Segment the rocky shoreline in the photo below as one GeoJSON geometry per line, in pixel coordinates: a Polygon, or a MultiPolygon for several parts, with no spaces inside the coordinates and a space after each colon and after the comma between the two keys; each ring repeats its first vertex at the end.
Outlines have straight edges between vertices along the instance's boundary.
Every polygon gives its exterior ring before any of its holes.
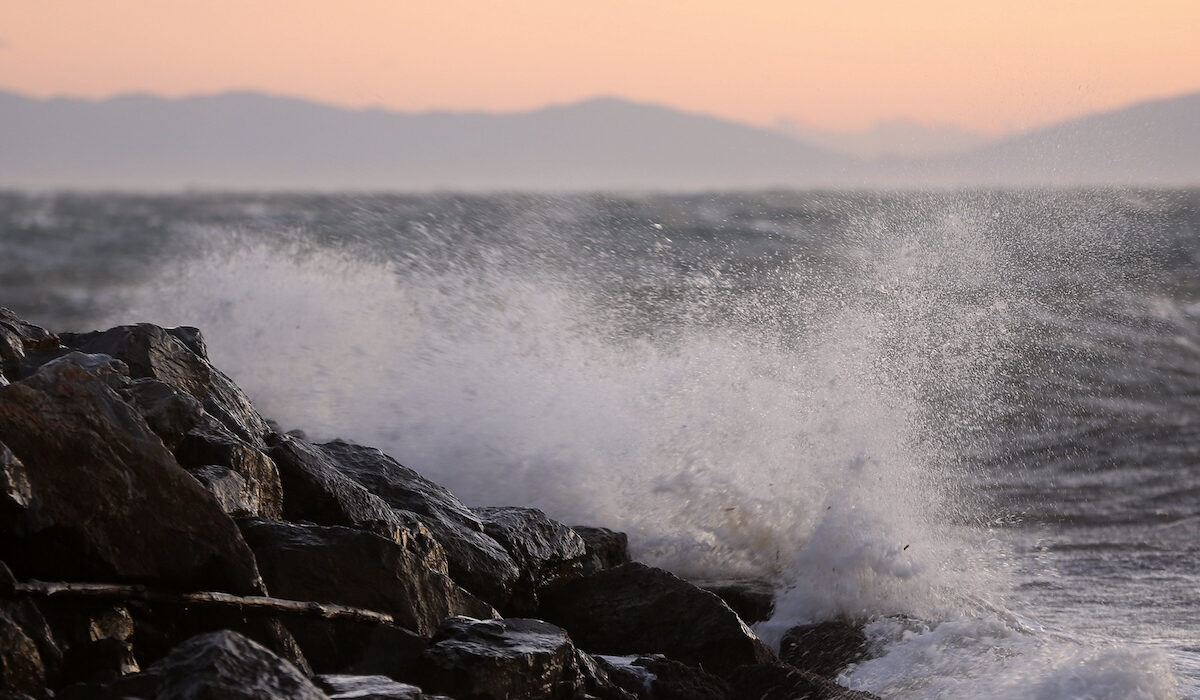
{"type": "Polygon", "coordinates": [[[242,390],[210,363],[200,330],[140,324],[87,333],[52,333],[0,309],[0,698],[585,698],[616,699],[868,698],[832,682],[838,671],[864,655],[866,642],[856,624],[833,622],[792,629],[777,654],[746,626],[770,614],[770,592],[739,582],[697,586],[628,558],[625,535],[597,526],[566,526],[529,507],[469,508],[448,491],[376,449],[345,442],[312,443],[300,431],[285,432],[257,412],[242,390]]]}

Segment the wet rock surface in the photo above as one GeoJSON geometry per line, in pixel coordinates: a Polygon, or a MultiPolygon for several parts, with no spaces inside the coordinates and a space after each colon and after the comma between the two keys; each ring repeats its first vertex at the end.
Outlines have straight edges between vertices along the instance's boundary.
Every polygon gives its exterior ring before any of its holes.
{"type": "Polygon", "coordinates": [[[425,635],[431,634],[440,622],[448,616],[463,614],[489,617],[492,609],[457,586],[448,576],[425,566],[422,553],[408,549],[375,534],[350,528],[321,526],[253,519],[238,521],[256,557],[269,591],[279,597],[300,600],[319,600],[376,610],[394,616],[398,624],[425,635]]]}
{"type": "Polygon", "coordinates": [[[539,589],[558,581],[580,576],[586,554],[585,543],[575,531],[549,518],[539,509],[512,507],[475,508],[483,523],[485,533],[501,544],[512,558],[521,573],[514,587],[510,599],[504,607],[505,612],[514,615],[532,614],[537,609],[539,589]]]}
{"type": "Polygon", "coordinates": [[[626,535],[600,527],[568,527],[534,508],[468,508],[455,495],[375,449],[341,441],[314,444],[263,419],[233,382],[210,364],[200,331],[140,324],[86,333],[51,333],[0,308],[0,697],[23,698],[515,698],[862,698],[826,678],[861,657],[863,646],[843,627],[796,628],[785,637],[781,664],[741,620],[760,618],[769,608],[769,590],[750,582],[706,582],[707,592],[664,571],[629,561],[626,535]]]}
{"type": "Polygon", "coordinates": [[[327,696],[291,664],[260,645],[235,632],[219,631],[192,638],[174,649],[169,655],[149,668],[138,678],[131,678],[118,685],[116,691],[124,690],[136,697],[152,697],[158,700],[193,700],[201,698],[226,698],[230,700],[323,700],[327,696]]]}
{"type": "Polygon", "coordinates": [[[0,389],[0,440],[24,467],[29,506],[0,541],[0,554],[18,577],[155,583],[176,588],[204,587],[242,593],[258,591],[259,581],[254,559],[231,520],[196,481],[180,467],[138,413],[107,385],[102,373],[68,362],[55,362],[28,378],[0,389]]]}
{"type": "Polygon", "coordinates": [[[585,556],[583,564],[583,573],[588,574],[605,569],[616,567],[631,561],[628,551],[628,538],[625,533],[614,531],[608,528],[576,525],[571,527],[585,543],[585,556]]]}
{"type": "Polygon", "coordinates": [[[456,697],[489,698],[500,700],[506,698],[528,698],[532,700],[556,700],[582,697],[585,690],[584,677],[577,663],[574,646],[564,630],[539,620],[515,618],[483,621],[460,617],[447,619],[438,630],[423,657],[425,663],[420,670],[421,687],[456,697]]]}
{"type": "Polygon", "coordinates": [[[796,626],[786,631],[780,642],[780,659],[794,667],[828,678],[835,678],[842,669],[867,657],[867,639],[860,625],[844,621],[834,620],[808,625],[796,626]]]}
{"type": "Polygon", "coordinates": [[[695,585],[718,596],[737,613],[742,620],[748,624],[752,624],[769,619],[774,611],[775,601],[775,588],[770,582],[758,580],[734,579],[692,581],[695,585]]]}
{"type": "Polygon", "coordinates": [[[775,661],[775,656],[722,600],[666,572],[634,562],[543,590],[539,616],[567,629],[580,647],[588,652],[614,655],[661,653],[673,659],[702,667],[720,675],[740,665],[775,661]]]}
{"type": "Polygon", "coordinates": [[[430,481],[376,449],[342,441],[336,441],[320,445],[339,470],[396,509],[415,513],[430,530],[446,552],[451,575],[460,585],[494,606],[503,607],[510,597],[515,583],[520,573],[515,563],[502,546],[485,533],[482,521],[464,504],[446,489],[430,481]]]}

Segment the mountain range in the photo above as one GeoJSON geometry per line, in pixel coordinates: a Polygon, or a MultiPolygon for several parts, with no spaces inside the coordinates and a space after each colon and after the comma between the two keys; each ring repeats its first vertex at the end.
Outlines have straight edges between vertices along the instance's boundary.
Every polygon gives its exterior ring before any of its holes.
{"type": "Polygon", "coordinates": [[[375,109],[350,110],[298,99],[243,92],[177,99],[134,94],[96,101],[64,98],[38,99],[0,91],[0,187],[22,189],[157,190],[200,189],[389,190],[675,190],[765,188],[896,188],[1009,186],[1200,186],[1200,93],[1142,103],[1016,135],[956,153],[930,157],[861,158],[803,142],[784,133],[660,106],[607,97],[513,114],[435,112],[408,114],[375,109]]]}

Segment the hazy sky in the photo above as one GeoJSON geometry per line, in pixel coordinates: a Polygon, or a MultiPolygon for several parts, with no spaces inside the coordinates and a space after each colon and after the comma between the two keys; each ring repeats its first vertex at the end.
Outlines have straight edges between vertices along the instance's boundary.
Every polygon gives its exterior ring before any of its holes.
{"type": "Polygon", "coordinates": [[[903,118],[993,132],[1028,127],[1140,100],[1200,90],[1200,0],[763,0],[344,0],[0,0],[0,88],[36,95],[103,96],[136,91],[176,96],[244,88],[305,97],[347,106],[379,106],[404,111],[439,109],[509,111],[612,94],[764,125],[785,117],[803,125],[852,130],[883,120],[903,118]]]}

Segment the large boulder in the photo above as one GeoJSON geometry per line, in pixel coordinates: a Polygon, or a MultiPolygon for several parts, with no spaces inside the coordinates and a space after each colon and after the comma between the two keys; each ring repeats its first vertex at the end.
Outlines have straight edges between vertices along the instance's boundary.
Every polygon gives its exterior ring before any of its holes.
{"type": "Polygon", "coordinates": [[[181,468],[141,417],[108,384],[102,372],[66,361],[48,363],[31,377],[0,389],[0,442],[7,446],[5,472],[13,476],[22,470],[28,487],[9,477],[4,510],[15,516],[0,541],[0,555],[18,576],[54,579],[151,583],[177,589],[211,589],[248,594],[262,591],[253,557],[233,522],[195,480],[181,468]]]}
{"type": "Polygon", "coordinates": [[[25,630],[2,609],[0,609],[0,689],[41,697],[47,684],[46,670],[38,646],[25,630]]]}
{"type": "Polygon", "coordinates": [[[393,680],[388,677],[379,675],[369,676],[361,675],[329,674],[314,677],[314,682],[329,695],[330,700],[423,700],[429,696],[424,695],[419,687],[393,680]]]}
{"type": "Polygon", "coordinates": [[[277,597],[335,603],[365,608],[393,615],[397,623],[425,635],[432,634],[442,620],[450,615],[465,614],[488,617],[493,614],[491,609],[460,588],[447,575],[426,567],[422,553],[414,547],[405,547],[375,534],[349,528],[320,526],[252,519],[239,520],[246,539],[253,549],[269,590],[277,597]]]}
{"type": "Polygon", "coordinates": [[[678,578],[668,572],[638,563],[630,563],[582,578],[567,581],[542,591],[539,616],[568,630],[577,644],[588,653],[613,654],[663,654],[672,659],[701,667],[719,676],[740,665],[775,662],[775,656],[720,598],[678,578]]]}
{"type": "Polygon", "coordinates": [[[827,678],[835,678],[842,669],[849,665],[863,660],[867,657],[868,641],[861,625],[841,620],[831,620],[813,624],[796,626],[786,631],[781,639],[779,656],[781,660],[797,668],[827,678]]]}
{"type": "Polygon", "coordinates": [[[734,670],[726,679],[731,690],[729,700],[795,700],[799,699],[822,700],[879,700],[877,696],[865,692],[851,690],[837,685],[829,679],[794,668],[786,664],[770,664],[748,665],[734,670]]]}
{"type": "Polygon", "coordinates": [[[581,574],[586,552],[584,541],[570,528],[548,517],[539,509],[516,507],[491,507],[473,509],[482,521],[487,534],[502,545],[515,562],[520,572],[510,600],[503,609],[507,615],[530,615],[537,610],[537,590],[562,579],[575,577],[581,574]]]}
{"type": "Polygon", "coordinates": [[[120,393],[143,417],[151,429],[160,437],[167,448],[174,451],[189,432],[204,422],[206,415],[202,403],[190,394],[167,383],[153,378],[142,378],[131,381],[120,393]]]}
{"type": "Polygon", "coordinates": [[[201,402],[205,410],[238,437],[256,448],[264,449],[263,437],[271,430],[241,390],[226,376],[208,362],[202,337],[197,329],[188,327],[165,329],[152,324],[145,323],[86,333],[63,333],[59,337],[66,346],[90,353],[105,353],[128,363],[132,378],[152,378],[160,380],[192,396],[201,402]]]}
{"type": "Polygon", "coordinates": [[[50,349],[59,347],[60,343],[58,336],[52,332],[23,320],[10,310],[0,306],[0,333],[14,337],[20,342],[23,352],[38,349],[50,349]]]}
{"type": "Polygon", "coordinates": [[[484,532],[483,523],[470,509],[446,489],[430,481],[376,449],[341,441],[319,445],[339,470],[396,509],[415,513],[429,529],[445,550],[452,576],[456,582],[494,606],[503,607],[508,600],[519,574],[518,568],[503,547],[484,532]]]}
{"type": "Polygon", "coordinates": [[[262,646],[233,631],[223,630],[194,637],[181,644],[139,676],[121,679],[109,690],[113,696],[151,697],[160,700],[325,700],[327,696],[315,686],[294,666],[262,646]]]}
{"type": "Polygon", "coordinates": [[[628,553],[628,536],[624,533],[601,527],[574,525],[570,527],[585,543],[586,554],[583,565],[583,573],[587,574],[628,563],[632,560],[628,553]]]}
{"type": "Polygon", "coordinates": [[[448,574],[449,570],[444,550],[415,514],[408,511],[398,511],[354,480],[342,473],[323,449],[291,435],[273,434],[267,439],[270,446],[268,454],[277,465],[283,489],[284,518],[294,521],[307,521],[322,525],[353,527],[375,533],[405,546],[408,540],[425,553],[425,563],[431,569],[448,574]]]}
{"type": "Polygon", "coordinates": [[[266,518],[281,519],[283,512],[283,498],[280,478],[275,464],[265,453],[234,435],[224,425],[206,415],[200,425],[186,433],[175,450],[177,461],[186,468],[193,469],[211,465],[223,466],[240,475],[245,481],[248,501],[252,514],[266,518]]]}
{"type": "Polygon", "coordinates": [[[775,604],[775,586],[768,581],[753,579],[708,579],[692,581],[695,585],[718,596],[737,613],[742,620],[749,625],[769,619],[773,615],[775,604]]]}
{"type": "Polygon", "coordinates": [[[538,620],[515,618],[482,621],[458,616],[444,621],[424,655],[419,684],[424,690],[460,697],[501,700],[512,698],[535,700],[565,700],[583,697],[587,683],[577,661],[575,649],[565,630],[538,620]]]}

